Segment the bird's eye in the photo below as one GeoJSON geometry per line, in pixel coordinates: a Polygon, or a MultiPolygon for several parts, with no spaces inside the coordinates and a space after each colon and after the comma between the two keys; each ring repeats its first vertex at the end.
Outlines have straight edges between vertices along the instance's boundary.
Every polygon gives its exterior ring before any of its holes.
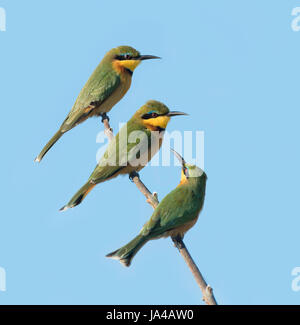
{"type": "Polygon", "coordinates": [[[155,118],[159,116],[157,113],[153,112],[149,112],[145,114],[141,117],[144,119],[148,119],[155,118]]]}
{"type": "Polygon", "coordinates": [[[132,56],[129,54],[119,54],[121,55],[117,55],[115,58],[115,59],[120,60],[128,60],[132,59],[132,56]]]}
{"type": "Polygon", "coordinates": [[[186,167],[184,167],[184,173],[187,178],[189,177],[189,175],[188,168],[186,167]]]}

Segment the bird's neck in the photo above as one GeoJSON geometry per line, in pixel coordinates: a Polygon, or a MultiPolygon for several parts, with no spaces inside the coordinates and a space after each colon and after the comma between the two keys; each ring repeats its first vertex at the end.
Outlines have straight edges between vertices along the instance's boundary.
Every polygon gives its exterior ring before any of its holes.
{"type": "Polygon", "coordinates": [[[179,185],[178,183],[178,187],[186,188],[193,192],[196,197],[202,197],[205,193],[206,183],[206,179],[200,179],[200,177],[194,177],[196,178],[191,177],[187,178],[182,170],[181,175],[181,179],[179,185]]]}
{"type": "Polygon", "coordinates": [[[170,120],[170,117],[166,116],[159,116],[159,117],[147,119],[143,120],[143,124],[144,124],[146,128],[152,131],[160,131],[160,132],[165,130],[170,120]]]}
{"type": "Polygon", "coordinates": [[[159,127],[161,126],[146,125],[145,124],[147,130],[148,129],[150,131],[154,131],[152,132],[157,131],[160,133],[165,132],[165,128],[159,127]]]}
{"type": "Polygon", "coordinates": [[[180,186],[184,185],[188,183],[188,180],[183,171],[181,171],[181,176],[180,183],[177,185],[180,186]]]}
{"type": "Polygon", "coordinates": [[[128,74],[132,75],[133,73],[133,72],[140,63],[140,61],[138,60],[121,60],[123,61],[117,60],[113,60],[113,61],[112,65],[114,70],[119,74],[121,75],[125,73],[128,74]]]}
{"type": "Polygon", "coordinates": [[[132,71],[129,69],[125,68],[125,72],[129,74],[131,77],[133,75],[133,71],[132,71]]]}

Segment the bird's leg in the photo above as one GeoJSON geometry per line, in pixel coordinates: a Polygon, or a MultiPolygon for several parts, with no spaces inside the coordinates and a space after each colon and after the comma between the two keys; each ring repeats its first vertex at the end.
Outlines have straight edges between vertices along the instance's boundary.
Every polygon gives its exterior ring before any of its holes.
{"type": "Polygon", "coordinates": [[[132,180],[136,177],[138,177],[139,180],[139,174],[135,171],[134,171],[129,174],[129,178],[131,182],[135,182],[132,180]]]}
{"type": "Polygon", "coordinates": [[[174,237],[171,237],[172,241],[174,242],[174,246],[178,249],[179,249],[179,250],[184,248],[185,246],[182,239],[183,239],[182,236],[178,235],[174,237]]]}
{"type": "Polygon", "coordinates": [[[108,123],[110,119],[109,118],[107,114],[106,113],[102,113],[101,115],[102,119],[102,123],[106,122],[105,121],[106,119],[108,123]]]}
{"type": "Polygon", "coordinates": [[[101,115],[102,119],[102,124],[103,122],[104,126],[105,131],[104,131],[109,140],[109,142],[110,140],[111,142],[114,137],[113,133],[113,129],[110,126],[109,122],[109,118],[106,113],[102,113],[101,115]]]}

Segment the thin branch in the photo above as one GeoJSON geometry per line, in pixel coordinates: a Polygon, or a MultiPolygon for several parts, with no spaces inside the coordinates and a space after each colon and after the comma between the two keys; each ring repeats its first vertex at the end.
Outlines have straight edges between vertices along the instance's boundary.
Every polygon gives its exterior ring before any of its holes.
{"type": "Polygon", "coordinates": [[[133,173],[129,176],[131,176],[132,181],[137,187],[140,191],[146,198],[148,203],[155,209],[159,203],[157,193],[154,192],[153,195],[140,179],[138,173],[133,173]]]}
{"type": "Polygon", "coordinates": [[[199,286],[202,292],[203,296],[203,301],[208,305],[217,305],[217,303],[213,294],[213,289],[207,284],[200,271],[190,254],[183,241],[181,237],[176,237],[178,238],[172,238],[174,244],[178,249],[195,278],[195,279],[199,286]]]}
{"type": "Polygon", "coordinates": [[[113,129],[110,127],[109,120],[106,116],[105,118],[103,118],[104,129],[105,129],[104,131],[106,136],[107,136],[109,141],[113,141],[112,140],[114,137],[113,133],[113,129]]]}
{"type": "MultiPolygon", "coordinates": [[[[195,278],[195,279],[199,286],[202,292],[204,302],[208,305],[218,305],[213,294],[213,290],[206,282],[201,273],[199,269],[192,258],[181,237],[173,238],[172,239],[175,245],[178,249],[195,278]]],[[[147,199],[147,202],[155,209],[159,203],[157,199],[157,193],[152,194],[139,178],[138,174],[134,176],[133,175],[132,180],[138,188],[147,199]]]]}
{"type": "MultiPolygon", "coordinates": [[[[181,237],[172,238],[172,239],[176,248],[177,248],[191,271],[194,277],[202,292],[203,297],[203,301],[208,305],[217,305],[213,292],[213,289],[207,284],[200,271],[190,254],[183,241],[181,237]]],[[[156,192],[152,194],[142,181],[140,179],[139,174],[135,172],[130,175],[132,181],[146,198],[148,203],[155,209],[159,205],[158,196],[156,192]]],[[[108,120],[109,119],[104,119],[103,121],[105,129],[105,133],[108,137],[110,142],[114,136],[108,120]]]]}

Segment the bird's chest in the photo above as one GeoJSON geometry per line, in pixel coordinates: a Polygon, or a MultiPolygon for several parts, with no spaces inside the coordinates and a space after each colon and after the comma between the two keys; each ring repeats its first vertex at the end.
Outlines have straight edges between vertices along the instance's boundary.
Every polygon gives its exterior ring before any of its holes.
{"type": "Polygon", "coordinates": [[[110,111],[112,107],[118,103],[128,91],[131,85],[131,76],[127,73],[120,77],[120,83],[119,85],[111,95],[98,107],[99,113],[103,113],[104,112],[106,113],[110,111]]]}
{"type": "Polygon", "coordinates": [[[120,77],[121,82],[120,85],[120,92],[121,96],[124,96],[125,94],[129,89],[131,85],[132,78],[130,74],[125,72],[120,77]]]}
{"type": "Polygon", "coordinates": [[[140,137],[140,141],[134,149],[133,147],[132,154],[128,156],[130,156],[129,163],[131,166],[135,166],[135,171],[140,171],[156,154],[160,149],[163,141],[164,131],[158,132],[160,131],[153,131],[149,134],[145,133],[138,134],[140,137]]]}
{"type": "Polygon", "coordinates": [[[198,219],[198,216],[192,220],[187,222],[180,226],[176,228],[166,232],[163,236],[164,237],[175,237],[179,235],[180,236],[183,238],[186,232],[194,226],[198,219]]]}

